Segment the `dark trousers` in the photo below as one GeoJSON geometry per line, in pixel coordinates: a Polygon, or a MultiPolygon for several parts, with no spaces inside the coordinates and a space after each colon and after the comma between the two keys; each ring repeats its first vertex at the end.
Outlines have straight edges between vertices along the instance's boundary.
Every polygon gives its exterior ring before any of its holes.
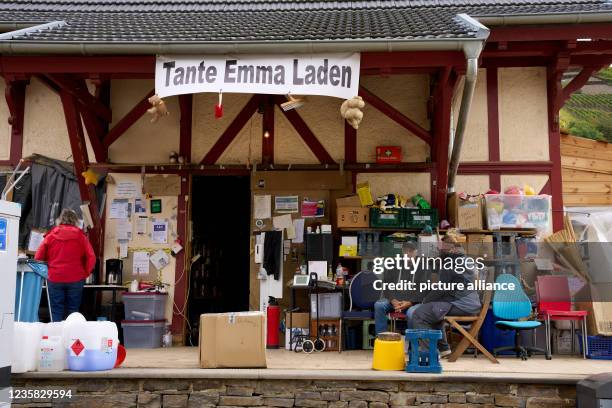
{"type": "Polygon", "coordinates": [[[412,328],[417,329],[428,329],[441,330],[443,337],[438,343],[438,350],[444,350],[449,348],[444,327],[444,320],[445,316],[469,316],[471,315],[447,302],[430,302],[432,303],[421,304],[412,317],[412,328]]]}
{"type": "Polygon", "coordinates": [[[74,312],[78,312],[81,304],[83,288],[85,280],[68,283],[56,283],[48,281],[49,297],[50,299],[52,318],[55,323],[61,321],[67,316],[74,312]]]}

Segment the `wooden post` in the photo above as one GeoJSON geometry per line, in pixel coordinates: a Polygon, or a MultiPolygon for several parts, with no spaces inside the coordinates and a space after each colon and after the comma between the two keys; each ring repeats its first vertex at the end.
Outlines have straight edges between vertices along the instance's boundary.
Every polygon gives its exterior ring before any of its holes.
{"type": "MultiPolygon", "coordinates": [[[[490,67],[486,69],[487,97],[488,131],[488,144],[489,162],[499,162],[500,158],[499,116],[498,95],[498,69],[495,67],[490,67]]],[[[499,172],[489,172],[489,184],[491,189],[501,192],[501,176],[499,172]]]]}
{"type": "Polygon", "coordinates": [[[29,81],[25,80],[6,79],[5,94],[5,98],[9,109],[10,115],[8,121],[11,127],[10,152],[10,166],[16,166],[22,158],[25,101],[25,96],[26,86],[29,81]]]}
{"type": "Polygon", "coordinates": [[[89,202],[89,208],[92,218],[94,226],[89,232],[89,238],[94,250],[96,256],[99,256],[102,250],[101,246],[103,241],[101,234],[101,224],[99,210],[94,186],[90,184],[85,184],[85,181],[81,174],[89,168],[89,162],[83,129],[79,112],[77,108],[76,99],[74,95],[62,89],[60,93],[60,96],[63,107],[70,144],[74,163],[75,173],[75,177],[77,178],[82,202],[89,202]]]}

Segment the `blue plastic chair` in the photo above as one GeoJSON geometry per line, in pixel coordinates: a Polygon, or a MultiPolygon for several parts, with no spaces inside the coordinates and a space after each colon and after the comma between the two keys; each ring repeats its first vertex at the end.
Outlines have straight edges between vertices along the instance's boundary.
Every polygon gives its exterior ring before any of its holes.
{"type": "Polygon", "coordinates": [[[531,302],[524,291],[520,282],[514,275],[508,274],[501,274],[496,278],[496,283],[501,284],[514,284],[514,289],[496,290],[493,297],[493,313],[497,318],[502,319],[495,322],[495,326],[502,330],[511,330],[515,331],[515,339],[514,346],[505,346],[496,348],[492,351],[495,356],[502,351],[515,351],[517,359],[519,357],[524,360],[531,356],[533,352],[537,352],[544,353],[544,350],[533,347],[525,347],[521,345],[521,332],[527,330],[533,330],[542,325],[542,322],[531,320],[518,320],[529,316],[532,311],[532,307],[531,302]]]}

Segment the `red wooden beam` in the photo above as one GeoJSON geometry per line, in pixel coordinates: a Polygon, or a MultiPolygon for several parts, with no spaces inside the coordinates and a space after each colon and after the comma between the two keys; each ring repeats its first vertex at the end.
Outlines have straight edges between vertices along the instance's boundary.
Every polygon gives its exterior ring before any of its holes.
{"type": "Polygon", "coordinates": [[[466,62],[464,54],[459,51],[417,51],[413,52],[369,52],[361,54],[361,70],[388,68],[421,68],[434,67],[457,66],[465,66],[466,62]]]}
{"type": "Polygon", "coordinates": [[[24,80],[15,80],[5,79],[5,97],[9,110],[10,115],[8,121],[11,127],[10,152],[9,161],[12,166],[16,166],[22,158],[24,120],[25,102],[25,92],[28,81],[24,80]]]}
{"type": "Polygon", "coordinates": [[[374,94],[362,86],[359,86],[359,95],[363,98],[366,103],[368,103],[393,120],[401,126],[405,128],[431,146],[432,142],[432,138],[430,133],[415,122],[397,110],[385,101],[374,94]]]}
{"type": "MultiPolygon", "coordinates": [[[[175,265],[174,302],[173,312],[172,329],[173,333],[182,337],[185,332],[185,314],[180,312],[185,310],[187,299],[187,284],[189,277],[185,260],[185,249],[176,254],[175,265]]],[[[192,120],[193,94],[179,95],[180,119],[180,134],[179,155],[184,156],[186,164],[190,162],[191,154],[192,120]]],[[[177,237],[180,241],[182,246],[185,247],[187,240],[188,208],[186,199],[189,195],[190,185],[188,172],[183,171],[179,173],[181,178],[181,192],[178,201],[177,228],[177,237]]]]}
{"type": "Polygon", "coordinates": [[[352,127],[347,121],[344,121],[344,141],[345,153],[344,155],[345,163],[349,164],[353,164],[357,162],[357,130],[352,127]]]}
{"type": "Polygon", "coordinates": [[[433,206],[438,209],[441,219],[446,219],[446,208],[448,175],[451,116],[452,100],[455,86],[460,77],[453,71],[442,70],[439,75],[438,82],[433,92],[434,114],[432,128],[434,136],[431,151],[435,165],[432,174],[432,192],[431,197],[433,206]]]}
{"type": "Polygon", "coordinates": [[[154,90],[151,90],[118,122],[109,131],[103,140],[104,144],[107,148],[123,135],[125,131],[133,125],[136,121],[142,117],[151,106],[148,100],[154,94],[154,90]]]}
{"type": "MultiPolygon", "coordinates": [[[[331,156],[298,113],[294,110],[282,111],[284,115],[298,133],[302,139],[317,158],[321,164],[333,164],[335,162],[331,156]]],[[[275,98],[276,104],[280,109],[280,104],[284,102],[284,98],[275,98]]]]}
{"type": "Polygon", "coordinates": [[[59,88],[66,91],[74,96],[82,105],[87,107],[99,117],[108,122],[112,122],[112,113],[111,109],[103,104],[90,93],[85,84],[84,81],[77,81],[65,75],[51,74],[46,76],[53,82],[57,84],[59,88]]]}
{"type": "Polygon", "coordinates": [[[561,82],[564,71],[567,69],[568,63],[563,56],[559,56],[554,63],[548,67],[547,84],[548,117],[549,139],[549,158],[553,165],[550,172],[550,182],[552,202],[553,231],[557,231],[563,228],[563,208],[562,185],[561,154],[560,147],[561,147],[559,123],[559,111],[562,105],[563,91],[561,82]]]}
{"type": "MultiPolygon", "coordinates": [[[[488,124],[488,139],[489,161],[492,162],[499,162],[500,160],[499,116],[498,97],[498,72],[497,68],[493,67],[487,69],[486,75],[487,89],[487,102],[488,124]]],[[[494,172],[489,174],[490,180],[490,186],[492,190],[501,191],[501,176],[499,172],[494,172]]]]}
{"type": "Polygon", "coordinates": [[[497,162],[490,162],[464,162],[460,163],[458,173],[463,174],[488,174],[492,172],[497,172],[507,174],[546,174],[550,172],[553,166],[552,161],[515,161],[507,162],[503,161],[497,162]]]}
{"type": "Polygon", "coordinates": [[[215,164],[216,162],[252,116],[257,110],[260,99],[260,95],[253,95],[212,147],[200,162],[200,164],[207,165],[215,164]]]}
{"type": "Polygon", "coordinates": [[[492,29],[487,42],[510,41],[533,41],[556,40],[572,40],[581,38],[602,39],[608,39],[612,38],[612,23],[595,23],[591,24],[564,24],[529,26],[496,27],[492,29]]]}
{"type": "MultiPolygon", "coordinates": [[[[81,115],[95,158],[97,162],[106,162],[108,155],[108,150],[101,141],[108,130],[108,122],[107,122],[96,117],[90,109],[81,109],[81,115]]],[[[110,87],[109,81],[105,81],[106,84],[103,90],[101,82],[96,85],[96,94],[94,98],[104,105],[108,107],[110,103],[110,87]]],[[[78,81],[83,88],[87,89],[87,85],[84,79],[79,79],[78,81]]]]}
{"type": "Polygon", "coordinates": [[[265,166],[274,164],[274,144],[275,122],[274,116],[275,112],[275,106],[273,97],[267,96],[263,96],[264,104],[264,109],[262,121],[262,164],[265,166]]]}
{"type": "Polygon", "coordinates": [[[191,159],[192,131],[192,121],[193,99],[193,94],[184,94],[179,96],[180,120],[180,132],[179,155],[185,158],[185,163],[190,163],[191,159]]]}
{"type": "Polygon", "coordinates": [[[89,166],[86,144],[80,117],[76,102],[76,98],[66,90],[62,90],[60,96],[63,107],[71,149],[74,163],[75,173],[78,183],[82,201],[89,202],[89,208],[92,218],[94,226],[89,233],[89,238],[97,256],[101,253],[102,236],[101,235],[101,224],[95,190],[95,186],[89,184],[85,184],[85,180],[81,175],[89,166]]]}
{"type": "Polygon", "coordinates": [[[572,94],[582,88],[588,81],[592,74],[597,72],[604,67],[600,66],[593,66],[591,67],[583,67],[579,74],[575,77],[563,88],[561,100],[563,104],[568,100],[569,100],[572,94]]]}
{"type": "Polygon", "coordinates": [[[97,74],[107,73],[108,74],[153,74],[155,71],[155,56],[151,55],[144,56],[0,56],[0,73],[33,74],[64,74],[68,73],[97,74]]]}

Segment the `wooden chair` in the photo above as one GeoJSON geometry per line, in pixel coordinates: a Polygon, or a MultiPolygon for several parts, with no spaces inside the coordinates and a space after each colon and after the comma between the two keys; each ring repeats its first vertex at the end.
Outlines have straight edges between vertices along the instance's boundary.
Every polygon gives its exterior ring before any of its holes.
{"type": "MultiPolygon", "coordinates": [[[[464,337],[462,339],[448,358],[448,362],[455,362],[465,351],[471,343],[475,347],[494,364],[499,364],[499,361],[488,351],[480,343],[477,339],[479,331],[484,321],[491,302],[493,290],[485,290],[481,299],[482,307],[480,313],[475,316],[446,316],[445,320],[464,337]],[[469,332],[464,326],[469,326],[469,332]]],[[[492,283],[494,272],[489,270],[485,269],[487,283],[492,283]]]]}

